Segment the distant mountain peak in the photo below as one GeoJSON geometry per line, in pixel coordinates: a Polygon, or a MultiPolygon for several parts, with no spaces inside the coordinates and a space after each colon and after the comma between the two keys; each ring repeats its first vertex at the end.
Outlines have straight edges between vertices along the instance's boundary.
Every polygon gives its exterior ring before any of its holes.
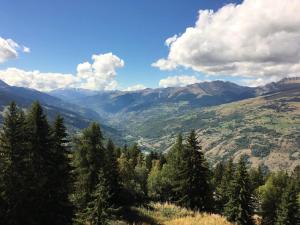
{"type": "Polygon", "coordinates": [[[10,87],[8,84],[1,80],[0,81],[0,88],[3,88],[10,87]]]}
{"type": "Polygon", "coordinates": [[[300,77],[289,77],[285,78],[279,81],[278,83],[285,84],[296,83],[300,83],[300,77]]]}

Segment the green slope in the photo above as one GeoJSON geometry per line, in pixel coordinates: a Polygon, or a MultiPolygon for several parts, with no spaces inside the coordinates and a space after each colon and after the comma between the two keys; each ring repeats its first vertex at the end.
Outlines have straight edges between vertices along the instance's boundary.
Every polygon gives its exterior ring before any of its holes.
{"type": "Polygon", "coordinates": [[[252,165],[262,164],[273,170],[285,169],[292,170],[295,166],[300,164],[300,90],[296,89],[269,95],[235,102],[212,107],[194,109],[184,102],[176,104],[165,104],[157,105],[146,110],[138,112],[130,112],[123,116],[119,115],[111,119],[111,125],[116,126],[123,124],[122,128],[127,135],[127,141],[133,141],[137,140],[145,149],[150,149],[160,151],[168,150],[175,136],[180,132],[184,133],[192,129],[196,130],[205,152],[210,161],[215,162],[233,157],[236,159],[242,154],[247,154],[252,165]]]}

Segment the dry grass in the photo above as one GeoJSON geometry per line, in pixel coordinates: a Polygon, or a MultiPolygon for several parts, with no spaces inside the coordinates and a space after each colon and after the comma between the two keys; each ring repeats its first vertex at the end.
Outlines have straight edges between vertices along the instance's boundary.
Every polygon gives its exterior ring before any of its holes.
{"type": "Polygon", "coordinates": [[[224,218],[219,215],[211,214],[198,214],[193,217],[186,217],[180,218],[165,222],[165,225],[207,225],[233,225],[230,223],[224,218]]]}
{"type": "Polygon", "coordinates": [[[134,209],[138,212],[140,218],[144,218],[146,221],[137,221],[133,223],[128,224],[141,225],[200,225],[198,224],[205,225],[233,225],[226,220],[226,219],[219,215],[213,214],[209,214],[196,212],[183,208],[177,206],[173,204],[167,203],[152,203],[147,207],[138,208],[134,209]]]}

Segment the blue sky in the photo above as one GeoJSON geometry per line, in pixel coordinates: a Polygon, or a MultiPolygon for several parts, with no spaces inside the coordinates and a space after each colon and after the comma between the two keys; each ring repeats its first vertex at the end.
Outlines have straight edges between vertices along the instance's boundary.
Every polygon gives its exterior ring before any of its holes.
{"type": "MultiPolygon", "coordinates": [[[[76,74],[76,68],[78,64],[87,61],[92,62],[92,54],[102,54],[111,52],[125,62],[124,66],[117,69],[116,81],[118,82],[118,88],[124,88],[136,84],[142,84],[148,87],[158,87],[158,82],[165,77],[179,75],[196,75],[199,80],[213,79],[223,79],[241,82],[242,77],[246,77],[230,71],[227,77],[222,70],[218,77],[215,67],[213,71],[205,66],[191,65],[185,60],[177,59],[176,64],[181,65],[175,69],[165,70],[150,65],[161,58],[166,58],[171,50],[164,43],[167,38],[185,33],[187,27],[194,27],[197,20],[199,10],[211,9],[216,11],[229,3],[241,4],[241,1],[221,0],[191,0],[187,1],[179,0],[138,0],[112,0],[102,1],[90,0],[86,1],[80,0],[51,0],[30,1],[2,0],[0,10],[0,36],[4,39],[11,39],[19,45],[29,47],[31,53],[20,52],[15,59],[6,60],[0,64],[1,71],[12,67],[27,71],[37,70],[48,73],[76,74]],[[215,73],[211,78],[202,75],[215,73]]],[[[178,51],[174,43],[174,54],[178,51]]],[[[250,79],[254,77],[249,74],[250,79]]],[[[254,79],[264,79],[259,77],[254,79]]]]}

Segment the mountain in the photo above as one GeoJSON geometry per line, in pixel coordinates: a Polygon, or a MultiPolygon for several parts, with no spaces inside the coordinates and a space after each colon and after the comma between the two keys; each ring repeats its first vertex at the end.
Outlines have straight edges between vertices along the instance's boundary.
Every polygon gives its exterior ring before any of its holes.
{"type": "Polygon", "coordinates": [[[76,88],[60,88],[62,89],[57,89],[50,92],[48,93],[51,95],[59,98],[69,102],[75,101],[78,99],[83,98],[95,95],[100,92],[96,91],[86,89],[76,88]]]}
{"type": "Polygon", "coordinates": [[[114,137],[117,141],[121,141],[120,133],[116,130],[102,123],[102,118],[95,111],[76,105],[72,104],[50,95],[36,90],[20,87],[11,86],[0,80],[0,124],[2,120],[2,114],[6,107],[10,102],[14,101],[21,107],[25,109],[29,107],[34,101],[39,101],[43,106],[50,120],[53,120],[57,114],[61,114],[64,118],[67,126],[70,131],[76,131],[83,128],[87,127],[91,121],[96,121],[101,123],[104,130],[107,135],[114,137]]]}
{"type": "MultiPolygon", "coordinates": [[[[86,95],[85,91],[82,90],[76,93],[77,98],[69,98],[70,101],[76,104],[83,105],[86,107],[91,108],[101,114],[114,114],[124,112],[138,111],[147,109],[159,104],[170,103],[186,102],[193,107],[198,107],[215,105],[247,98],[255,96],[255,89],[238,85],[230,82],[216,81],[211,82],[207,82],[195,84],[184,87],[177,87],[150,89],[150,88],[138,91],[126,92],[119,91],[99,92],[94,95],[86,95]]],[[[59,98],[63,99],[70,93],[75,93],[71,90],[57,91],[50,92],[50,94],[59,98]]]]}
{"type": "Polygon", "coordinates": [[[299,103],[300,89],[300,78],[287,78],[278,82],[274,82],[261,87],[244,87],[230,82],[218,81],[198,83],[183,87],[177,87],[150,89],[128,92],[117,91],[103,92],[88,92],[84,90],[62,90],[49,93],[63,99],[68,95],[77,97],[68,99],[73,103],[94,110],[106,121],[109,126],[121,131],[128,142],[137,142],[145,150],[168,151],[178,133],[183,133],[184,135],[192,129],[196,130],[206,155],[212,163],[232,157],[236,159],[242,154],[247,154],[252,165],[262,164],[272,170],[286,169],[290,170],[300,163],[300,107],[299,103]]]}
{"type": "Polygon", "coordinates": [[[180,132],[186,136],[190,129],[195,129],[203,150],[208,158],[213,163],[233,157],[236,161],[240,155],[245,154],[248,156],[250,165],[258,166],[260,163],[271,170],[292,170],[296,165],[300,165],[300,153],[300,89],[292,89],[294,90],[285,91],[234,102],[217,106],[200,108],[191,110],[181,115],[173,115],[168,117],[157,115],[149,120],[133,123],[128,122],[128,129],[136,130],[140,132],[139,142],[148,148],[161,149],[169,149],[176,137],[176,134],[180,132]],[[160,133],[157,137],[154,133],[160,133]]]}
{"type": "Polygon", "coordinates": [[[300,77],[292,77],[290,78],[285,78],[281,80],[278,82],[273,82],[268,84],[264,86],[257,87],[256,90],[256,94],[258,95],[262,95],[274,93],[281,91],[286,91],[295,89],[299,88],[300,84],[300,77]]]}

